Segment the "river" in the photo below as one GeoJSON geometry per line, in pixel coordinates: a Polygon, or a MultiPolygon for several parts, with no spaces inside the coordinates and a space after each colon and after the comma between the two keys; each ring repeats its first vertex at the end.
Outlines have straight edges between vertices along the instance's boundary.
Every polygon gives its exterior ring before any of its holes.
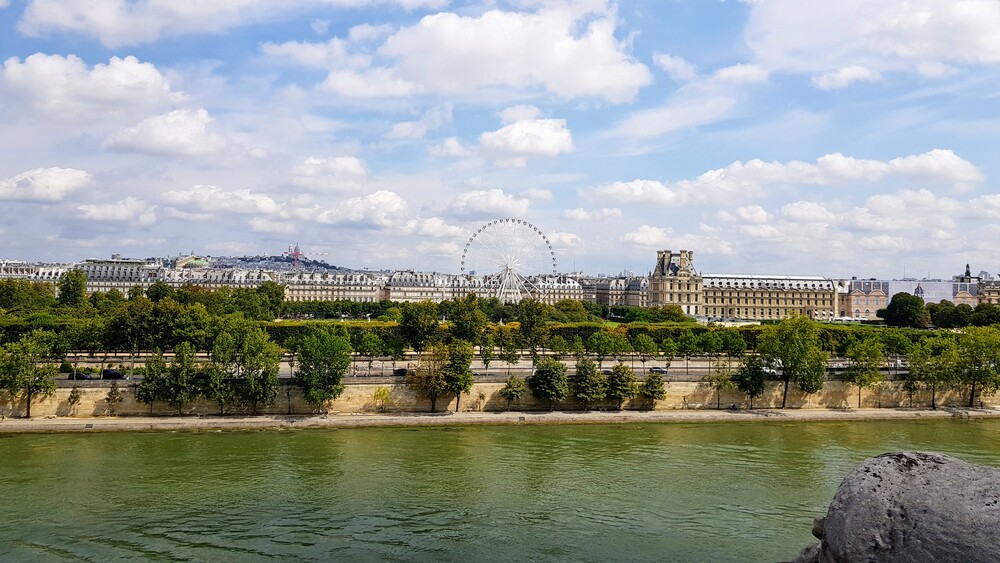
{"type": "Polygon", "coordinates": [[[521,426],[172,433],[30,434],[0,435],[0,561],[114,560],[129,559],[223,561],[303,560],[398,561],[773,561],[790,559],[810,540],[812,516],[823,514],[842,477],[867,456],[888,451],[916,449],[943,451],[972,462],[1000,465],[999,420],[801,423],[628,424],[601,426],[521,426]]]}

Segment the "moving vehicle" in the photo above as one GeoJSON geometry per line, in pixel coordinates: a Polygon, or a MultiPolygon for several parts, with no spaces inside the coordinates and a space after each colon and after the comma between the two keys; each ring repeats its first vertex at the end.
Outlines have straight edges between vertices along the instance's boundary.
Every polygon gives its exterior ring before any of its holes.
{"type": "Polygon", "coordinates": [[[125,374],[118,370],[112,369],[104,369],[101,373],[101,379],[108,380],[125,380],[130,378],[125,374]]]}

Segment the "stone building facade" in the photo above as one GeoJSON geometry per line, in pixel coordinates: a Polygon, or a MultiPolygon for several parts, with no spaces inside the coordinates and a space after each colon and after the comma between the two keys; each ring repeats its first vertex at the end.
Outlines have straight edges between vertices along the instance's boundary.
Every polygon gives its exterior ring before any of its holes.
{"type": "Polygon", "coordinates": [[[703,278],[694,268],[692,251],[682,250],[676,253],[669,250],[657,251],[657,260],[654,271],[649,275],[647,305],[651,307],[658,307],[666,305],[679,305],[685,314],[697,317],[703,316],[703,278]]]}
{"type": "Polygon", "coordinates": [[[778,320],[801,314],[817,320],[831,320],[837,316],[837,291],[832,279],[813,276],[770,276],[735,274],[707,274],[703,276],[704,282],[704,304],[705,316],[710,320],[749,320],[753,321],[778,320]]]}

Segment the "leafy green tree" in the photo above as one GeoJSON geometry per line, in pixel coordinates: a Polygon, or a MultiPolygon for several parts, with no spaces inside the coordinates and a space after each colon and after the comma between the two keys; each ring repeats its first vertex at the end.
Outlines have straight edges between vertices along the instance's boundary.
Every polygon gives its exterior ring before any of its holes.
{"type": "Polygon", "coordinates": [[[731,371],[725,367],[717,365],[714,369],[710,369],[710,373],[703,378],[703,379],[710,387],[716,391],[717,397],[717,409],[721,409],[721,393],[732,390],[736,388],[731,371]]]}
{"type": "Polygon", "coordinates": [[[373,400],[376,406],[377,412],[385,412],[386,405],[390,399],[391,395],[389,388],[385,387],[378,387],[373,394],[373,400]]]}
{"type": "Polygon", "coordinates": [[[559,312],[564,318],[564,322],[575,323],[589,321],[590,315],[582,302],[575,300],[566,299],[557,301],[554,306],[555,310],[559,312]]]}
{"type": "Polygon", "coordinates": [[[86,288],[87,279],[85,273],[81,270],[75,269],[64,272],[57,283],[57,303],[62,306],[74,307],[78,307],[82,305],[87,301],[86,288]]]}
{"type": "Polygon", "coordinates": [[[640,397],[650,402],[651,408],[655,405],[655,401],[664,399],[666,395],[664,383],[660,374],[654,373],[650,373],[642,384],[638,387],[638,393],[640,397]]]}
{"type": "Polygon", "coordinates": [[[519,323],[519,333],[522,340],[525,343],[532,355],[542,341],[542,328],[545,318],[545,306],[541,303],[534,299],[523,299],[517,305],[517,319],[519,323]]]}
{"type": "Polygon", "coordinates": [[[733,358],[742,358],[746,352],[747,348],[747,343],[741,334],[735,330],[726,330],[721,332],[722,350],[727,355],[727,367],[731,367],[733,358]]]}
{"type": "Polygon", "coordinates": [[[296,343],[297,368],[293,376],[294,383],[301,389],[304,399],[310,404],[320,409],[329,401],[334,400],[341,395],[344,389],[342,378],[350,366],[352,349],[347,338],[319,328],[313,328],[296,343]]]}
{"type": "Polygon", "coordinates": [[[569,344],[564,337],[560,335],[556,335],[549,339],[548,349],[552,352],[554,358],[561,361],[569,352],[569,344]]]}
{"type": "Polygon", "coordinates": [[[74,385],[71,390],[70,394],[67,399],[67,403],[74,414],[78,405],[82,402],[82,393],[77,385],[74,385]]]}
{"type": "Polygon", "coordinates": [[[447,382],[445,378],[445,372],[448,360],[448,349],[440,344],[428,349],[428,354],[422,354],[415,369],[407,371],[406,384],[431,401],[431,412],[436,412],[436,402],[439,397],[447,393],[447,382]]]}
{"type": "Polygon", "coordinates": [[[676,342],[670,339],[664,339],[660,344],[660,350],[662,354],[667,368],[671,366],[673,358],[676,357],[678,348],[676,342]]]}
{"type": "Polygon", "coordinates": [[[167,385],[167,366],[163,358],[162,352],[158,349],[146,359],[144,376],[137,384],[134,391],[135,395],[137,401],[150,407],[150,413],[152,413],[152,405],[157,401],[163,401],[167,395],[166,389],[167,385]]]}
{"type": "Polygon", "coordinates": [[[420,355],[425,348],[432,342],[439,326],[437,305],[429,300],[416,303],[408,303],[404,305],[400,329],[412,348],[420,355]]]}
{"type": "Polygon", "coordinates": [[[1000,385],[1000,329],[993,327],[968,327],[958,336],[958,345],[960,353],[959,373],[961,382],[970,386],[969,407],[974,407],[977,387],[981,393],[995,391],[1000,385]]]}
{"type": "Polygon", "coordinates": [[[444,376],[446,393],[450,393],[456,396],[456,412],[459,412],[461,394],[470,392],[473,384],[473,376],[470,368],[474,353],[473,346],[468,342],[461,340],[455,340],[447,346],[447,359],[444,376]]]}
{"type": "Polygon", "coordinates": [[[613,356],[617,358],[620,362],[624,356],[631,355],[634,351],[631,343],[630,343],[624,330],[616,330],[611,334],[612,352],[613,356]]]}
{"type": "Polygon", "coordinates": [[[570,346],[569,351],[577,360],[584,358],[587,354],[587,350],[581,335],[575,335],[569,343],[570,346]]]}
{"type": "Polygon", "coordinates": [[[606,357],[611,356],[614,352],[614,344],[609,334],[603,330],[598,330],[591,335],[587,341],[587,351],[592,355],[596,357],[598,362],[598,369],[603,368],[603,362],[606,357]]]}
{"type": "Polygon", "coordinates": [[[931,391],[931,407],[937,409],[936,391],[939,386],[952,384],[958,381],[961,356],[956,340],[949,336],[935,336],[921,341],[912,349],[908,357],[909,371],[904,385],[911,394],[922,384],[929,387],[931,391]]]}
{"type": "Polygon", "coordinates": [[[628,366],[622,363],[618,363],[612,368],[611,373],[607,378],[607,397],[616,402],[617,410],[622,410],[624,401],[633,398],[637,392],[637,387],[635,375],[632,369],[628,366]]]}
{"type": "Polygon", "coordinates": [[[789,383],[794,382],[806,393],[815,393],[822,388],[828,356],[823,350],[817,323],[804,316],[794,316],[782,320],[779,324],[768,326],[761,335],[758,349],[761,356],[768,365],[780,368],[784,384],[781,408],[785,408],[789,383]]]}
{"type": "Polygon", "coordinates": [[[239,373],[241,377],[241,385],[238,389],[238,398],[251,405],[251,414],[257,415],[260,406],[269,406],[275,401],[277,393],[279,364],[282,353],[280,347],[272,341],[264,331],[257,327],[252,327],[243,337],[239,351],[239,373]]]}
{"type": "Polygon", "coordinates": [[[518,363],[520,359],[520,355],[515,342],[511,334],[507,331],[501,331],[499,334],[500,359],[508,365],[507,374],[509,377],[511,368],[514,364],[518,363]]]}
{"type": "Polygon", "coordinates": [[[677,348],[676,352],[685,359],[685,375],[689,375],[689,359],[700,351],[700,345],[699,338],[689,330],[685,330],[680,335],[677,341],[677,348]]]}
{"type": "Polygon", "coordinates": [[[548,403],[549,410],[553,409],[554,402],[565,400],[569,393],[569,389],[566,366],[562,363],[550,358],[543,358],[536,365],[535,371],[526,381],[528,387],[536,398],[548,403]]]}
{"type": "Polygon", "coordinates": [[[735,373],[733,377],[733,382],[737,390],[748,396],[749,409],[753,409],[753,399],[762,396],[765,390],[767,376],[766,367],[762,359],[756,355],[745,357],[740,367],[735,373]]]}
{"type": "Polygon", "coordinates": [[[847,381],[858,387],[858,408],[861,408],[862,392],[864,388],[877,385],[885,379],[880,369],[885,360],[884,348],[881,342],[875,339],[869,338],[852,343],[845,352],[848,360],[847,381]]]}
{"type": "Polygon", "coordinates": [[[358,344],[357,352],[361,355],[367,358],[368,374],[370,377],[374,358],[380,356],[384,350],[384,344],[381,338],[373,332],[366,331],[361,334],[358,344]]]}
{"type": "Polygon", "coordinates": [[[979,303],[973,310],[970,316],[969,323],[974,326],[990,326],[1000,324],[1000,307],[992,303],[979,303]]]}
{"type": "Polygon", "coordinates": [[[520,399],[527,390],[524,380],[515,375],[508,376],[508,378],[503,388],[501,388],[499,392],[500,396],[506,400],[507,406],[507,410],[510,410],[510,406],[512,402],[520,399]]]}
{"type": "Polygon", "coordinates": [[[15,342],[9,343],[0,349],[0,389],[6,390],[12,399],[23,398],[25,405],[25,417],[30,419],[32,402],[38,396],[48,396],[55,392],[56,386],[54,379],[58,372],[58,364],[52,356],[52,344],[55,335],[50,332],[36,329],[15,342]]]}
{"type": "Polygon", "coordinates": [[[494,348],[495,344],[493,336],[491,334],[485,333],[480,340],[479,353],[480,359],[487,374],[489,373],[489,368],[495,357],[495,352],[494,348]]]}
{"type": "Polygon", "coordinates": [[[654,340],[647,334],[643,333],[636,336],[633,346],[635,351],[639,356],[644,369],[645,369],[645,363],[658,355],[659,350],[654,340]]]}
{"type": "Polygon", "coordinates": [[[255,293],[260,296],[262,302],[267,311],[267,314],[264,320],[271,320],[279,316],[285,297],[285,287],[273,281],[265,281],[254,289],[255,293]]]}
{"type": "Polygon", "coordinates": [[[175,356],[167,372],[165,401],[170,405],[178,409],[178,414],[183,413],[183,407],[197,396],[195,381],[197,370],[195,361],[196,357],[196,350],[188,343],[184,342],[178,345],[175,350],[175,356]]]}
{"type": "Polygon", "coordinates": [[[569,380],[572,397],[582,402],[584,410],[589,410],[589,403],[603,400],[606,396],[608,380],[591,359],[584,359],[577,362],[575,371],[569,380]]]}
{"type": "Polygon", "coordinates": [[[145,294],[148,299],[154,303],[158,303],[166,298],[173,298],[175,295],[175,291],[172,286],[161,280],[158,280],[145,289],[145,294]]]}
{"type": "Polygon", "coordinates": [[[877,316],[884,319],[887,325],[891,326],[902,327],[924,328],[930,323],[930,317],[925,307],[924,301],[921,297],[902,292],[894,294],[887,308],[877,311],[877,316]]]}
{"type": "Polygon", "coordinates": [[[452,303],[449,317],[451,337],[469,342],[478,342],[484,334],[488,320],[484,312],[480,309],[478,299],[474,294],[470,293],[465,298],[456,298],[452,303]]]}
{"type": "Polygon", "coordinates": [[[889,328],[878,332],[878,340],[882,345],[886,357],[886,361],[889,362],[894,374],[897,373],[897,362],[893,361],[895,357],[908,355],[913,346],[912,342],[906,335],[903,330],[896,328],[889,328]]]}

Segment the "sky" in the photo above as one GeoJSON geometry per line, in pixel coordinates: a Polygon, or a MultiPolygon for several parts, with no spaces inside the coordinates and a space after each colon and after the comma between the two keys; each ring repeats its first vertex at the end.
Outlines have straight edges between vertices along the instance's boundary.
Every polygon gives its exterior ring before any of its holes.
{"type": "Polygon", "coordinates": [[[948,278],[965,270],[1000,272],[1000,163],[1000,1],[992,0],[221,0],[0,0],[0,259],[69,261],[120,254],[131,257],[276,254],[298,242],[306,255],[351,268],[431,270],[458,274],[465,243],[489,220],[508,217],[528,221],[552,243],[560,271],[647,273],[655,264],[657,249],[691,250],[702,273],[948,278]]]}

